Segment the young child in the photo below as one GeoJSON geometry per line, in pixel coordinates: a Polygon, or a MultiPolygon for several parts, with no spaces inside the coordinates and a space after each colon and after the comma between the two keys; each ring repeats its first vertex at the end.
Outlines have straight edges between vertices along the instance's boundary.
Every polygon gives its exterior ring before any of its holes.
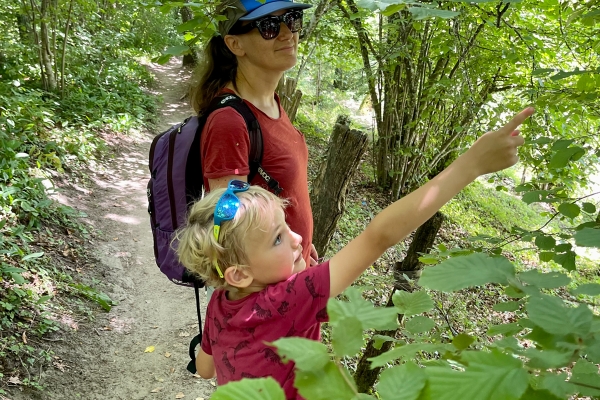
{"type": "Polygon", "coordinates": [[[308,269],[302,254],[302,238],[287,226],[284,214],[285,201],[265,190],[240,181],[231,181],[227,189],[214,190],[191,208],[187,226],[179,234],[179,255],[182,263],[217,289],[208,304],[203,339],[196,361],[198,373],[204,378],[216,377],[220,385],[245,378],[272,376],[283,387],[287,399],[301,399],[294,387],[294,363],[283,364],[274,349],[266,344],[282,337],[297,336],[320,340],[320,323],[327,319],[326,306],[328,299],[338,295],[389,248],[403,239],[428,219],[456,194],[480,175],[497,171],[512,166],[518,161],[517,148],[525,142],[516,128],[535,111],[528,107],[499,130],[484,134],[462,155],[441,173],[423,186],[389,206],[376,216],[362,233],[327,262],[308,269]]]}

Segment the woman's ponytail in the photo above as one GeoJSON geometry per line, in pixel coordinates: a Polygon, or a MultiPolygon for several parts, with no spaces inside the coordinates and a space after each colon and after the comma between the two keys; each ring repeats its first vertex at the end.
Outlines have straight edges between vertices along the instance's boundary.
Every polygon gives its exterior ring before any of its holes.
{"type": "Polygon", "coordinates": [[[219,35],[211,38],[207,44],[204,51],[204,56],[198,71],[199,75],[199,82],[191,91],[191,104],[195,111],[200,114],[207,108],[214,97],[218,95],[223,88],[231,81],[235,85],[235,80],[238,65],[236,56],[231,52],[224,42],[223,37],[219,35]]]}

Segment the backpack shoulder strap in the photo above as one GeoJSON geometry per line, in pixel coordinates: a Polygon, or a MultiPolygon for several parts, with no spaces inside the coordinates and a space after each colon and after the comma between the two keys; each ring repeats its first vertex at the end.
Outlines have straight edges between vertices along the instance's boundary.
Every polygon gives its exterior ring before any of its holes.
{"type": "Polygon", "coordinates": [[[263,155],[263,140],[261,128],[255,115],[244,101],[238,96],[234,94],[225,94],[216,97],[211,103],[207,110],[203,114],[201,121],[203,126],[209,114],[218,109],[225,107],[232,107],[243,117],[246,123],[249,135],[250,142],[249,161],[250,172],[248,176],[248,183],[255,177],[258,172],[267,183],[269,188],[277,195],[283,190],[280,186],[277,180],[273,178],[262,168],[261,163],[263,155]]]}

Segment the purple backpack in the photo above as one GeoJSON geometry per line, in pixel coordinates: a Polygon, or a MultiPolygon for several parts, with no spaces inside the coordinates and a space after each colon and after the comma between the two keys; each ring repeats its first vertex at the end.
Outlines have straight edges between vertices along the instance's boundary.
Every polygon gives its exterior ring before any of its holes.
{"type": "Polygon", "coordinates": [[[172,240],[175,231],[185,223],[189,206],[203,195],[203,176],[200,155],[200,137],[208,116],[215,110],[225,107],[232,107],[244,118],[249,132],[250,144],[249,164],[250,168],[249,181],[258,173],[264,178],[271,190],[278,194],[281,190],[277,181],[262,169],[260,164],[263,152],[262,132],[255,116],[241,98],[232,94],[227,94],[215,98],[201,117],[189,117],[184,122],[175,125],[154,138],[150,148],[149,161],[150,177],[147,188],[148,208],[153,236],[155,260],[161,271],[173,282],[180,285],[195,287],[197,313],[200,334],[192,339],[189,352],[191,360],[187,367],[191,373],[195,373],[195,348],[201,342],[202,332],[199,293],[198,289],[204,286],[204,282],[178,262],[176,251],[177,242],[172,240]]]}
{"type": "Polygon", "coordinates": [[[176,251],[176,242],[172,241],[174,232],[185,223],[189,206],[203,195],[203,176],[200,155],[200,138],[203,127],[209,114],[217,109],[224,107],[233,107],[244,117],[249,131],[251,147],[249,158],[251,172],[248,177],[249,182],[258,171],[262,155],[262,134],[256,118],[249,108],[237,95],[224,95],[216,97],[202,117],[189,117],[183,122],[173,126],[153,139],[150,150],[149,165],[151,176],[147,187],[148,205],[154,242],[154,251],[156,263],[162,272],[174,283],[189,286],[197,284],[201,287],[205,284],[184,268],[178,261],[176,251]]]}

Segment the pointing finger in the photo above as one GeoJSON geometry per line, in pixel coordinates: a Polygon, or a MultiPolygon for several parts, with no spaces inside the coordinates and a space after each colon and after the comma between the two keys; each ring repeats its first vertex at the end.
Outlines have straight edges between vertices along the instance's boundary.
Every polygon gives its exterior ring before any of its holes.
{"type": "Polygon", "coordinates": [[[510,121],[505,125],[498,130],[501,132],[512,135],[521,124],[535,112],[535,109],[532,107],[528,107],[513,117],[511,121],[510,121]]]}

